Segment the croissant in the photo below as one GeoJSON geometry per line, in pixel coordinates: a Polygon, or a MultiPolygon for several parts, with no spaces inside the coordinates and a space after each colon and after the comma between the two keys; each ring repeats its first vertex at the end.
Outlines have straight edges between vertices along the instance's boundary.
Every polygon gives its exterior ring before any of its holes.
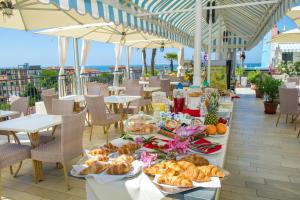
{"type": "Polygon", "coordinates": [[[109,160],[109,158],[105,155],[100,155],[102,154],[98,155],[94,158],[91,158],[85,161],[85,164],[89,166],[92,164],[96,161],[105,161],[105,162],[109,160]]]}
{"type": "Polygon", "coordinates": [[[213,165],[210,165],[206,166],[202,166],[197,168],[199,169],[206,175],[212,177],[218,177],[223,178],[225,176],[224,172],[223,172],[218,168],[213,165]]]}
{"type": "Polygon", "coordinates": [[[112,164],[115,164],[124,162],[130,164],[134,161],[134,157],[129,155],[124,155],[126,154],[116,157],[118,158],[113,159],[112,164]]]}
{"type": "Polygon", "coordinates": [[[111,143],[109,143],[102,146],[107,149],[111,152],[116,152],[118,149],[119,148],[115,146],[111,143]]]}
{"type": "Polygon", "coordinates": [[[131,154],[135,152],[135,151],[141,147],[140,145],[134,143],[131,143],[123,145],[118,149],[118,152],[120,155],[125,154],[131,154]]]}
{"type": "Polygon", "coordinates": [[[188,169],[190,167],[194,167],[196,166],[192,163],[187,161],[178,161],[177,164],[184,170],[188,169]]]}
{"type": "Polygon", "coordinates": [[[199,182],[207,182],[211,181],[210,177],[204,174],[205,173],[201,171],[201,170],[196,167],[189,167],[188,169],[184,171],[181,175],[185,176],[186,177],[192,181],[199,182]]]}
{"type": "Polygon", "coordinates": [[[110,165],[109,163],[103,162],[95,161],[91,163],[90,164],[87,168],[83,169],[80,173],[80,175],[97,174],[101,173],[103,171],[109,167],[110,165]]]}
{"type": "Polygon", "coordinates": [[[89,152],[90,155],[94,155],[93,156],[102,154],[103,155],[107,155],[111,152],[107,149],[103,148],[98,148],[100,149],[94,149],[89,152]]]}
{"type": "Polygon", "coordinates": [[[163,174],[165,171],[165,169],[164,169],[159,166],[154,166],[144,169],[144,173],[148,175],[152,175],[153,176],[159,174],[163,174]]]}
{"type": "Polygon", "coordinates": [[[119,163],[111,166],[107,171],[108,174],[113,175],[119,175],[128,173],[131,168],[131,164],[130,164],[123,162],[124,163],[119,163]]]}
{"type": "Polygon", "coordinates": [[[175,161],[167,161],[165,164],[165,168],[170,169],[172,169],[176,171],[181,171],[182,170],[180,165],[175,161]]]}
{"type": "Polygon", "coordinates": [[[202,157],[195,154],[192,154],[190,155],[182,158],[179,160],[186,161],[190,162],[197,166],[202,166],[209,165],[209,164],[208,160],[202,157]]]}
{"type": "Polygon", "coordinates": [[[159,184],[163,184],[175,186],[184,187],[191,187],[193,186],[192,181],[183,176],[175,176],[163,175],[159,177],[157,181],[159,184]]]}

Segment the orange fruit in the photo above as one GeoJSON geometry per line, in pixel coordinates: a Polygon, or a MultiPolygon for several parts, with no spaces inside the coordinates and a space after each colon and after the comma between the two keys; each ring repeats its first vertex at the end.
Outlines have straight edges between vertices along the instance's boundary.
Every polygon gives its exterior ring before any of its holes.
{"type": "Polygon", "coordinates": [[[219,134],[223,134],[222,135],[226,133],[227,129],[227,126],[226,125],[222,123],[218,123],[216,126],[218,135],[219,134]]]}
{"type": "Polygon", "coordinates": [[[208,125],[206,128],[206,131],[208,135],[213,135],[217,134],[217,130],[216,126],[212,125],[208,125]]]}

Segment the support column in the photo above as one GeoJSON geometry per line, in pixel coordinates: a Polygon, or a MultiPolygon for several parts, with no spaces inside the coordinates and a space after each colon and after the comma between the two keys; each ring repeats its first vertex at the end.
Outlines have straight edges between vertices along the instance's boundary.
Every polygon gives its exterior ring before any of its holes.
{"type": "Polygon", "coordinates": [[[76,79],[76,94],[79,95],[81,94],[81,89],[80,76],[79,61],[78,44],[78,38],[74,38],[73,40],[74,50],[74,62],[76,79]]]}
{"type": "Polygon", "coordinates": [[[207,74],[207,81],[210,86],[210,82],[211,66],[211,54],[212,38],[212,2],[210,2],[209,13],[209,30],[208,47],[208,57],[207,74]]]}
{"type": "Polygon", "coordinates": [[[202,4],[201,0],[196,0],[195,13],[195,27],[194,46],[194,70],[193,85],[195,85],[200,86],[202,82],[201,78],[200,74],[201,76],[200,70],[201,72],[201,60],[202,54],[201,50],[202,42],[201,28],[202,22],[202,4]]]}
{"type": "Polygon", "coordinates": [[[216,51],[218,52],[217,55],[217,60],[222,60],[223,58],[222,51],[223,53],[222,37],[222,22],[221,17],[219,17],[218,22],[218,34],[217,47],[216,51]]]}

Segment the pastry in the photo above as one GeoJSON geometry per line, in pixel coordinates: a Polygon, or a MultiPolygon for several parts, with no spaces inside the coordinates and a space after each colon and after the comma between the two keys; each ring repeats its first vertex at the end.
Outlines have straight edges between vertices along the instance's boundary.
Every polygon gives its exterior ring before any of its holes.
{"type": "Polygon", "coordinates": [[[141,126],[140,131],[142,134],[150,134],[154,132],[155,128],[156,127],[152,124],[143,124],[145,125],[141,126]]]}
{"type": "Polygon", "coordinates": [[[156,165],[149,167],[145,169],[144,168],[144,172],[145,174],[154,176],[159,174],[163,174],[166,170],[160,166],[156,165]]]}
{"type": "Polygon", "coordinates": [[[112,164],[115,164],[124,162],[130,164],[134,161],[134,157],[133,156],[122,154],[124,155],[119,156],[116,158],[112,160],[112,164]]]}
{"type": "Polygon", "coordinates": [[[110,143],[103,145],[104,148],[109,150],[111,152],[116,152],[118,149],[119,148],[115,146],[111,143],[110,143]]]}
{"type": "Polygon", "coordinates": [[[193,167],[190,167],[181,173],[181,175],[182,175],[191,180],[191,181],[200,182],[207,182],[211,181],[210,177],[204,174],[201,170],[196,167],[192,166],[193,167]]]}
{"type": "Polygon", "coordinates": [[[210,165],[206,166],[202,166],[197,168],[199,169],[206,175],[212,177],[216,177],[223,178],[225,176],[224,172],[223,172],[218,168],[213,165],[210,165]]]}
{"type": "Polygon", "coordinates": [[[193,186],[192,181],[187,178],[183,176],[175,176],[163,175],[159,177],[157,181],[159,184],[163,184],[175,186],[184,187],[191,187],[193,186]]]}
{"type": "Polygon", "coordinates": [[[173,129],[177,128],[178,124],[177,121],[173,120],[166,120],[165,125],[166,128],[171,130],[175,130],[173,129]]]}
{"type": "Polygon", "coordinates": [[[194,167],[196,166],[192,163],[187,161],[181,160],[182,161],[178,161],[177,164],[183,169],[181,170],[185,170],[189,168],[190,167],[194,167]]]}
{"type": "Polygon", "coordinates": [[[190,98],[191,97],[200,97],[201,93],[199,92],[192,92],[188,94],[190,98]]]}
{"type": "Polygon", "coordinates": [[[206,159],[202,157],[195,154],[190,154],[192,155],[186,156],[180,159],[182,161],[187,161],[192,163],[197,166],[202,166],[209,165],[209,161],[206,159]]]}
{"type": "Polygon", "coordinates": [[[98,148],[100,149],[94,149],[89,152],[89,154],[94,156],[99,155],[107,155],[111,152],[107,149],[103,148],[98,148]]]}
{"type": "Polygon", "coordinates": [[[176,171],[181,171],[182,169],[180,165],[175,161],[167,161],[165,164],[165,168],[168,169],[172,169],[176,171]]]}
{"type": "Polygon", "coordinates": [[[141,148],[141,146],[137,144],[133,143],[129,143],[124,145],[123,145],[118,149],[118,153],[119,155],[126,154],[131,154],[133,153],[140,148],[141,148]]]}
{"type": "Polygon", "coordinates": [[[110,164],[106,162],[96,161],[89,163],[89,166],[81,171],[80,174],[81,175],[95,174],[99,174],[100,173],[106,169],[110,166],[110,164]]]}
{"type": "Polygon", "coordinates": [[[89,166],[94,162],[97,161],[101,161],[106,162],[110,159],[105,155],[100,155],[102,154],[98,155],[95,157],[89,159],[85,161],[85,164],[89,166]]]}
{"type": "Polygon", "coordinates": [[[108,174],[113,175],[119,175],[128,173],[131,168],[131,164],[125,162],[121,162],[119,163],[113,164],[107,171],[108,174]]]}

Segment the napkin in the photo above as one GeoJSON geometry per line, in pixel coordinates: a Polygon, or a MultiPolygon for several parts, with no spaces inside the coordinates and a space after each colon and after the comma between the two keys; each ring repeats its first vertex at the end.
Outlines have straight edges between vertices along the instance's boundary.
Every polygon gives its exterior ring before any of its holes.
{"type": "MultiPolygon", "coordinates": [[[[208,151],[204,154],[210,154],[220,150],[221,148],[222,150],[222,145],[220,144],[218,145],[213,148],[208,149],[208,151]]],[[[210,141],[203,138],[200,139],[194,143],[197,144],[203,144],[207,143],[209,144],[211,143],[210,141]]]]}

